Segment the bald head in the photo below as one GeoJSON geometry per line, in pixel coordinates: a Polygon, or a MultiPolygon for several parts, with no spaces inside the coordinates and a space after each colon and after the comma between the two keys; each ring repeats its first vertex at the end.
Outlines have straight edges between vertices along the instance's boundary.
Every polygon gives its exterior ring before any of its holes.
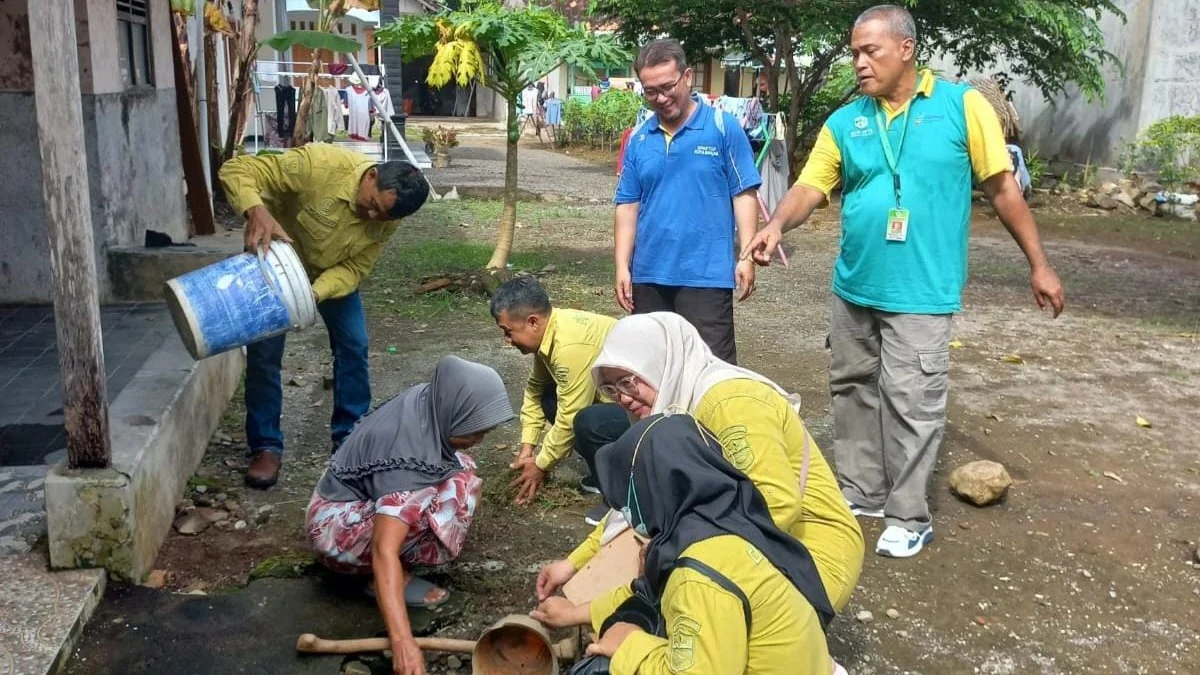
{"type": "Polygon", "coordinates": [[[907,9],[894,5],[878,5],[865,10],[856,20],[854,26],[855,30],[866,23],[878,20],[886,24],[888,32],[898,40],[902,41],[906,39],[916,41],[916,31],[914,19],[907,9]]]}

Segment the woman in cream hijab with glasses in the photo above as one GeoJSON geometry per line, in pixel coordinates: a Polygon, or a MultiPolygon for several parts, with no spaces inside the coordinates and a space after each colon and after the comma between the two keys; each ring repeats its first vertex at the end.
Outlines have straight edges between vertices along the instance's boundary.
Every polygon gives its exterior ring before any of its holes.
{"type": "MultiPolygon", "coordinates": [[[[730,464],[746,474],[762,494],[775,524],[804,544],[811,553],[834,610],[841,611],[846,606],[860,574],[864,552],[864,538],[838,487],[832,471],[783,389],[764,376],[717,359],[691,324],[675,313],[659,312],[623,317],[610,332],[592,368],[599,390],[627,410],[635,420],[673,410],[688,412],[716,435],[730,464]]],[[[565,559],[546,566],[539,574],[537,588],[539,602],[552,595],[598,552],[602,543],[624,524],[619,514],[611,512],[589,537],[565,559]]]]}

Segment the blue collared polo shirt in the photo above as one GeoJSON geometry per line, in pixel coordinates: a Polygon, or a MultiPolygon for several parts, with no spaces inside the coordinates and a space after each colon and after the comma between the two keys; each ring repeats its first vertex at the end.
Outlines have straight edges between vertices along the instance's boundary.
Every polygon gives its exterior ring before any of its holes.
{"type": "Polygon", "coordinates": [[[733,116],[716,110],[693,94],[697,109],[669,140],[654,114],[633,130],[628,142],[614,200],[614,204],[639,204],[631,274],[633,282],[687,287],[734,288],[734,237],[736,226],[731,198],[761,184],[747,136],[733,116]],[[716,114],[724,115],[724,131],[718,128],[716,114]]]}

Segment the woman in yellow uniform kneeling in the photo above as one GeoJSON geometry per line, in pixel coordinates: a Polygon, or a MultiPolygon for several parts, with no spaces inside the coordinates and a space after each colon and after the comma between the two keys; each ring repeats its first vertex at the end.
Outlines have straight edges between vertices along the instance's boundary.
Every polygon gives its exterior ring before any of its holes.
{"type": "MultiPolygon", "coordinates": [[[[675,313],[659,312],[624,317],[611,330],[592,367],[599,390],[626,409],[635,420],[670,410],[686,411],[718,437],[727,460],[747,476],[764,497],[774,524],[800,541],[812,555],[834,609],[841,612],[848,603],[861,571],[864,552],[863,533],[848,507],[829,466],[783,389],[761,374],[717,360],[691,324],[675,313]]],[[[599,550],[607,529],[614,530],[614,513],[565,559],[543,567],[537,581],[538,600],[544,600],[573,577],[599,550]]]]}
{"type": "Polygon", "coordinates": [[[561,596],[545,600],[532,615],[552,626],[590,623],[601,638],[587,650],[594,657],[608,657],[607,672],[617,675],[693,674],[698,675],[827,675],[832,671],[824,631],[834,613],[808,549],[773,523],[764,499],[751,481],[724,458],[719,441],[688,414],[647,417],[597,454],[596,463],[600,489],[610,505],[619,509],[638,534],[648,539],[640,578],[578,608],[561,596]]]}

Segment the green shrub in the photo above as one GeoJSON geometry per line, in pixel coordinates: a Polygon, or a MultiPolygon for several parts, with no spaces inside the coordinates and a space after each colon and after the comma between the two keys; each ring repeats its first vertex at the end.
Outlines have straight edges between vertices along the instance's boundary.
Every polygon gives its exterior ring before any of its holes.
{"type": "Polygon", "coordinates": [[[1127,144],[1122,154],[1121,169],[1126,173],[1141,173],[1152,174],[1166,189],[1177,190],[1187,183],[1200,180],[1200,116],[1173,116],[1154,123],[1144,130],[1134,142],[1127,144]]]}
{"type": "Polygon", "coordinates": [[[563,107],[563,126],[558,138],[561,143],[573,145],[584,145],[595,148],[603,147],[611,149],[619,144],[623,132],[634,125],[638,112],[642,106],[642,98],[631,91],[623,90],[613,90],[603,94],[596,101],[585,103],[573,99],[566,101],[563,107]]]}

